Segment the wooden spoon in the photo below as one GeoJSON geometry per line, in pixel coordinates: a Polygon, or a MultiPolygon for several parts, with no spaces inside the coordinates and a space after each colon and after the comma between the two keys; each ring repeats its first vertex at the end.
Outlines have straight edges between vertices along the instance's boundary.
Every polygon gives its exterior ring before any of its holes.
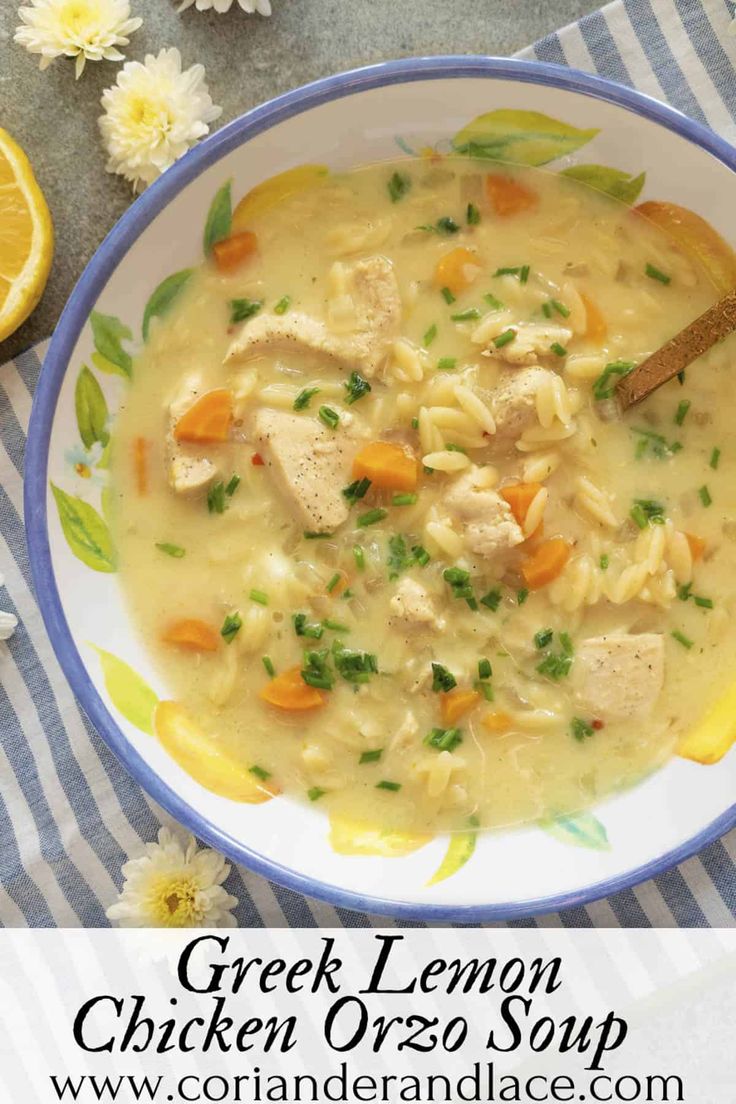
{"type": "Polygon", "coordinates": [[[624,411],[643,400],[660,386],[674,377],[721,340],[736,330],[736,289],[730,292],[624,377],[618,383],[615,393],[620,409],[624,411]]]}

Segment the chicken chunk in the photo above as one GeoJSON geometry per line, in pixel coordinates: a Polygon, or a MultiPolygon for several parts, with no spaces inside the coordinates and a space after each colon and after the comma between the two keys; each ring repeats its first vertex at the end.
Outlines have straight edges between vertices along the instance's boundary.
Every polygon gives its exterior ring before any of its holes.
{"type": "Polygon", "coordinates": [[[613,719],[642,718],[651,712],[662,689],[664,677],[664,646],[662,634],[653,633],[631,634],[622,633],[589,638],[578,647],[575,665],[581,703],[596,716],[613,719]]]}
{"type": "Polygon", "coordinates": [[[507,443],[512,439],[517,438],[536,421],[536,394],[543,381],[553,373],[538,366],[507,373],[492,393],[491,408],[496,425],[495,440],[507,443]]]}
{"type": "Polygon", "coordinates": [[[445,500],[445,504],[457,517],[463,525],[465,543],[471,551],[485,558],[490,558],[521,543],[524,539],[524,535],[505,500],[493,490],[484,485],[483,469],[475,468],[464,475],[453,484],[445,500]]]}
{"type": "Polygon", "coordinates": [[[168,408],[168,428],[166,436],[166,458],[167,476],[170,487],[178,494],[189,494],[201,490],[210,484],[218,474],[218,466],[210,459],[201,455],[191,446],[185,446],[174,439],[174,428],[179,419],[207,389],[199,375],[193,373],[183,381],[170,401],[168,408]]]}
{"type": "Polygon", "coordinates": [[[244,359],[274,348],[321,354],[336,361],[349,370],[359,370],[367,376],[375,376],[382,366],[393,342],[400,332],[401,304],[398,286],[392,265],[386,258],[377,255],[345,266],[345,292],[352,300],[355,313],[355,327],[351,333],[334,333],[323,321],[297,311],[281,316],[265,312],[247,322],[228,350],[225,362],[244,359]]]}
{"type": "Polygon", "coordinates": [[[314,532],[332,532],[348,518],[349,506],[341,490],[349,483],[352,458],[357,446],[344,429],[328,430],[314,419],[266,408],[258,411],[253,419],[253,439],[257,442],[266,464],[307,529],[314,532]]]}
{"type": "Polygon", "coordinates": [[[430,595],[424,586],[409,576],[405,576],[399,583],[393,596],[390,601],[390,607],[393,613],[406,622],[416,624],[433,624],[436,618],[435,610],[430,595]]]}

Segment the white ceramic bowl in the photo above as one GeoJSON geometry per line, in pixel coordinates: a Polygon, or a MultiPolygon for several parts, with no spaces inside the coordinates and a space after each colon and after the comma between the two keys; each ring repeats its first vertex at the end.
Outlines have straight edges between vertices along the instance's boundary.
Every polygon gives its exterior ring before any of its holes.
{"type": "Polygon", "coordinates": [[[36,590],[51,639],[74,692],[111,749],[150,795],[199,837],[236,860],[292,889],[348,907],[431,920],[487,921],[555,910],[611,893],[664,870],[718,837],[736,821],[736,752],[707,768],[678,757],[637,786],[604,802],[593,814],[517,831],[455,839],[441,879],[427,885],[447,854],[447,836],[402,856],[337,854],[328,843],[328,822],[322,813],[283,797],[261,805],[238,804],[208,792],[173,761],[151,733],[151,703],[169,695],[128,617],[104,520],[104,472],[94,466],[99,454],[87,455],[94,478],[80,479],[73,464],[84,461],[73,397],[80,368],[87,364],[99,380],[112,418],[126,387],[127,358],[139,343],[143,316],[151,294],[164,279],[200,259],[202,230],[213,195],[231,177],[236,198],[266,178],[299,164],[320,162],[338,170],[429,146],[451,150],[453,136],[479,115],[510,108],[497,149],[527,159],[531,131],[549,131],[536,142],[535,161],[555,170],[584,163],[611,167],[633,177],[647,173],[642,198],[674,201],[704,214],[728,242],[736,242],[736,151],[704,128],[648,98],[608,82],[557,66],[483,58],[447,57],[389,63],[326,79],[276,99],[222,129],[175,165],[135,203],[107,237],[82,276],[61,318],[43,369],[33,407],[26,465],[26,525],[36,590]],[[92,310],[105,317],[95,334],[89,320],[92,310]],[[555,122],[540,125],[528,112],[543,113],[555,122]]]}

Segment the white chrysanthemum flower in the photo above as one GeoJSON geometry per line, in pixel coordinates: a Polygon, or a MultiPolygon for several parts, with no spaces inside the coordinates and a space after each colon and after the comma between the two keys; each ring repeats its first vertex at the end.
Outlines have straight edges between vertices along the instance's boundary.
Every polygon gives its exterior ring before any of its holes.
{"type": "Polygon", "coordinates": [[[198,927],[234,927],[237,923],[230,910],[238,904],[238,899],[229,894],[222,885],[230,873],[230,866],[221,855],[210,849],[198,849],[195,838],[162,826],[158,835],[158,843],[146,843],[144,856],[127,862],[122,868],[125,881],[118,901],[107,910],[107,917],[118,922],[123,927],[189,928],[198,927]]]}
{"type": "Polygon", "coordinates": [[[219,117],[223,108],[214,105],[209,93],[203,65],[197,64],[182,72],[180,52],[175,48],[161,49],[158,56],[147,55],[144,62],[127,62],[119,72],[116,84],[103,93],[101,101],[105,113],[98,120],[109,157],[106,170],[126,177],[138,191],[149,184],[209,131],[209,123],[219,117]]]}
{"type": "MultiPolygon", "coordinates": [[[[13,635],[18,623],[17,617],[11,613],[0,611],[0,641],[8,640],[13,635]]],[[[5,585],[4,576],[0,573],[0,589],[5,585]]]]}
{"type": "Polygon", "coordinates": [[[31,0],[30,6],[21,7],[18,13],[23,25],[16,29],[14,39],[31,53],[41,55],[40,68],[45,69],[59,56],[76,57],[76,78],[82,75],[86,61],[123,60],[123,55],[116,47],[128,45],[130,35],[142,25],[142,18],[130,17],[130,0],[31,0]]]}
{"type": "MultiPolygon", "coordinates": [[[[214,10],[218,13],[225,13],[229,11],[235,0],[182,0],[177,12],[182,12],[195,4],[198,11],[214,10]]],[[[236,0],[242,10],[250,14],[256,12],[264,16],[270,16],[272,11],[270,0],[236,0]]]]}

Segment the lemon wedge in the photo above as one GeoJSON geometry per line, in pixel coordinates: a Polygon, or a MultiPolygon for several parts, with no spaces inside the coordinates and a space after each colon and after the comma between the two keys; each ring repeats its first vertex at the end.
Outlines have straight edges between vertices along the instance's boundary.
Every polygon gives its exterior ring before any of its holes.
{"type": "Polygon", "coordinates": [[[38,303],[47,281],[53,253],[53,227],[48,207],[25,154],[4,129],[0,128],[0,341],[4,340],[18,328],[38,303]]]}

